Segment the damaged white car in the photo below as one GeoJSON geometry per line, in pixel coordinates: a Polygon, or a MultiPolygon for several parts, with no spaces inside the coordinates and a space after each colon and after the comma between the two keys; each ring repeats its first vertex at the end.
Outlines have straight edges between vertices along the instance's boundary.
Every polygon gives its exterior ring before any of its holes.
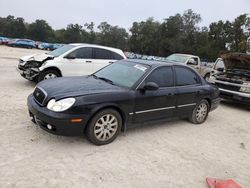
{"type": "Polygon", "coordinates": [[[27,56],[20,58],[17,70],[23,77],[31,81],[36,81],[38,82],[43,80],[48,79],[64,76],[76,76],[87,75],[91,74],[109,64],[122,59],[126,59],[126,57],[122,51],[123,50],[103,46],[87,44],[68,44],[60,48],[45,54],[38,54],[27,56]]]}
{"type": "Polygon", "coordinates": [[[216,71],[214,74],[210,76],[209,81],[211,83],[219,87],[220,93],[221,98],[232,100],[235,100],[242,103],[250,104],[250,55],[241,53],[233,53],[229,54],[221,55],[224,63],[224,70],[216,71]]]}

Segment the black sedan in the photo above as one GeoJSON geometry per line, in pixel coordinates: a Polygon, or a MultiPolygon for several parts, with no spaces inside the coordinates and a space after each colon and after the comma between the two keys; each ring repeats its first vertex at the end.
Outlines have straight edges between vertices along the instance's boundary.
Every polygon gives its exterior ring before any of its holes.
{"type": "Polygon", "coordinates": [[[89,76],[60,78],[44,81],[38,84],[34,92],[28,98],[28,109],[33,121],[38,124],[41,128],[51,133],[59,135],[77,136],[85,134],[90,141],[97,145],[107,144],[113,141],[122,130],[147,122],[180,118],[189,118],[190,121],[196,124],[203,123],[206,119],[209,112],[217,107],[220,101],[218,88],[209,84],[191,68],[184,65],[163,62],[134,60],[122,60],[108,66],[89,76]]]}

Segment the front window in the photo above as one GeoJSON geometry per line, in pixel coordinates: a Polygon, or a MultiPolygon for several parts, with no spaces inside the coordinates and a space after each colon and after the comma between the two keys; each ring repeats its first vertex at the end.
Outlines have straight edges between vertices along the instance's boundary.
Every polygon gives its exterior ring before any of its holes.
{"type": "Polygon", "coordinates": [[[155,70],[147,77],[146,82],[154,82],[160,87],[170,87],[174,85],[173,74],[172,68],[170,67],[160,67],[155,70]]]}
{"type": "Polygon", "coordinates": [[[72,49],[73,48],[75,47],[72,45],[64,45],[64,46],[48,53],[46,54],[53,56],[53,57],[57,57],[72,49]]]}
{"type": "Polygon", "coordinates": [[[176,62],[185,63],[189,58],[189,56],[180,54],[173,54],[169,56],[168,55],[167,60],[176,62]]]}
{"type": "Polygon", "coordinates": [[[118,63],[114,63],[102,69],[94,74],[94,76],[96,76],[100,78],[104,78],[111,81],[116,85],[122,86],[125,87],[131,87],[146,73],[149,68],[149,66],[148,65],[132,63],[130,62],[120,62],[118,63]]]}
{"type": "Polygon", "coordinates": [[[78,49],[70,53],[68,56],[74,57],[78,59],[92,59],[92,48],[88,47],[84,47],[79,49],[78,49]]]}

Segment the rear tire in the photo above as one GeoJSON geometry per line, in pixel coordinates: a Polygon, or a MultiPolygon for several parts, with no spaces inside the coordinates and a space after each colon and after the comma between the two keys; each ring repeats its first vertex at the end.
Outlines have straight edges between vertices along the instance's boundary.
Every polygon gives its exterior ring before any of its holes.
{"type": "Polygon", "coordinates": [[[39,74],[38,78],[38,82],[49,79],[56,78],[61,76],[59,72],[55,70],[50,69],[48,70],[43,71],[39,74]]]}
{"type": "Polygon", "coordinates": [[[87,126],[85,133],[88,140],[94,144],[97,145],[105,145],[110,143],[114,141],[120,132],[121,131],[122,123],[122,119],[120,113],[115,110],[111,109],[106,109],[99,112],[95,115],[87,126]]]}
{"type": "Polygon", "coordinates": [[[197,104],[189,118],[189,122],[190,121],[195,124],[199,124],[204,123],[207,118],[209,112],[210,106],[207,100],[204,99],[202,100],[198,103],[197,104]]]}

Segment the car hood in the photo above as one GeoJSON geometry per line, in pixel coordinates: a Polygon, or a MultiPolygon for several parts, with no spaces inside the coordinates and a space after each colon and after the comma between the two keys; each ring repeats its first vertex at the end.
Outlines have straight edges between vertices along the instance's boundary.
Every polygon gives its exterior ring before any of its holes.
{"type": "Polygon", "coordinates": [[[101,93],[116,92],[121,92],[125,90],[124,88],[117,86],[113,85],[102,80],[97,79],[91,76],[81,76],[79,77],[66,77],[56,78],[48,80],[43,81],[38,84],[37,87],[42,88],[47,94],[47,99],[55,98],[56,100],[61,98],[70,97],[75,97],[79,96],[97,94],[101,93]]]}
{"type": "Polygon", "coordinates": [[[21,58],[20,59],[25,62],[32,61],[44,62],[45,61],[48,59],[50,59],[54,58],[54,57],[50,55],[43,53],[45,54],[36,54],[25,56],[21,58]]]}
{"type": "Polygon", "coordinates": [[[235,69],[246,70],[250,71],[250,55],[241,53],[229,53],[231,54],[226,54],[222,55],[222,58],[224,62],[226,70],[231,70],[235,69]]]}

